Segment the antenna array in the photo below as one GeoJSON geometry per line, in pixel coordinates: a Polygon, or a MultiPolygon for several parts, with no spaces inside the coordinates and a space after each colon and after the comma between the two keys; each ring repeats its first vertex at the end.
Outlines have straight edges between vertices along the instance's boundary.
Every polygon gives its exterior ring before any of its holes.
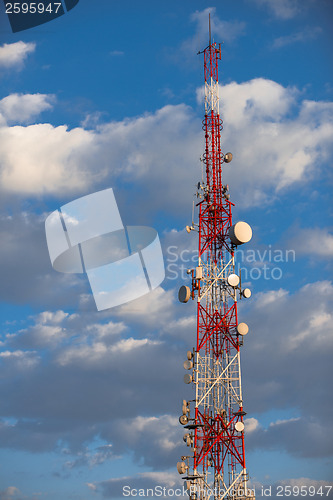
{"type": "Polygon", "coordinates": [[[232,162],[232,154],[221,152],[221,133],[223,126],[219,110],[218,62],[221,58],[221,46],[211,42],[210,22],[209,18],[209,44],[203,52],[205,85],[205,116],[203,122],[203,129],[205,133],[205,149],[202,157],[205,173],[204,180],[198,183],[198,223],[186,227],[187,232],[199,231],[199,254],[197,268],[188,271],[191,276],[191,287],[183,285],[179,291],[179,301],[186,303],[191,298],[197,300],[197,326],[196,345],[193,351],[188,351],[184,367],[187,372],[183,379],[185,383],[195,385],[195,399],[190,402],[183,400],[180,422],[186,429],[184,440],[190,451],[182,456],[177,465],[178,472],[184,476],[185,484],[191,500],[225,499],[234,500],[249,499],[254,500],[254,495],[247,487],[248,476],[245,461],[244,436],[244,411],[241,381],[240,352],[244,337],[248,332],[247,324],[238,322],[237,305],[238,298],[248,298],[252,295],[249,288],[242,289],[240,277],[235,272],[235,247],[249,241],[252,236],[252,229],[246,222],[240,221],[233,225],[231,208],[235,205],[230,201],[229,187],[222,184],[222,165],[232,162]]]}

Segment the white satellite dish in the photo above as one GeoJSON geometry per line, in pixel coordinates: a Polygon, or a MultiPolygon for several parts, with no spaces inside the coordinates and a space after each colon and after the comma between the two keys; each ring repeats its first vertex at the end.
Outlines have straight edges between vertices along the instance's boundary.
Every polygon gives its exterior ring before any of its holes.
{"type": "Polygon", "coordinates": [[[250,225],[243,221],[240,221],[235,224],[229,228],[229,236],[232,243],[236,245],[240,245],[246,243],[250,241],[252,237],[252,230],[250,226],[250,225]]]}
{"type": "Polygon", "coordinates": [[[180,421],[181,425],[186,425],[188,422],[188,417],[185,415],[181,415],[179,418],[179,423],[180,421]]]}
{"type": "Polygon", "coordinates": [[[243,297],[246,298],[250,298],[252,294],[251,290],[249,288],[245,288],[242,292],[243,297]]]}
{"type": "Polygon", "coordinates": [[[187,360],[183,363],[184,369],[189,370],[193,368],[193,362],[189,360],[187,360]]]}
{"type": "Polygon", "coordinates": [[[187,374],[185,375],[184,376],[184,383],[189,384],[192,382],[192,375],[188,374],[187,374]]]}
{"type": "Polygon", "coordinates": [[[188,286],[184,286],[184,285],[180,287],[178,295],[179,301],[183,303],[187,303],[190,297],[191,293],[190,289],[188,286]]]}
{"type": "Polygon", "coordinates": [[[230,274],[227,279],[227,281],[230,286],[237,287],[240,281],[239,276],[235,274],[230,274]]]}
{"type": "Polygon", "coordinates": [[[227,163],[231,162],[233,157],[232,153],[230,152],[229,152],[225,154],[224,157],[224,162],[227,163]]]}
{"type": "Polygon", "coordinates": [[[190,360],[193,358],[193,354],[192,351],[187,351],[187,359],[190,360]]]}
{"type": "Polygon", "coordinates": [[[247,324],[245,323],[239,323],[237,327],[237,332],[241,335],[243,336],[247,334],[249,330],[249,328],[247,324]]]}
{"type": "Polygon", "coordinates": [[[184,474],[186,471],[188,467],[185,463],[186,462],[178,462],[177,465],[177,470],[179,474],[184,474]]]}
{"type": "Polygon", "coordinates": [[[244,423],[240,421],[238,421],[235,425],[235,430],[238,432],[242,432],[244,429],[244,423]]]}

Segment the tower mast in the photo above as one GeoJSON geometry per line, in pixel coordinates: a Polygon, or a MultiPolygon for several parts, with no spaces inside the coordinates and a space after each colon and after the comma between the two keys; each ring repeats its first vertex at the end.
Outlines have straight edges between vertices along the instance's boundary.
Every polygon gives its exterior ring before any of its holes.
{"type": "Polygon", "coordinates": [[[235,273],[235,250],[237,246],[249,241],[252,236],[251,226],[242,221],[233,224],[232,217],[233,204],[229,199],[228,186],[222,184],[222,166],[232,161],[232,154],[221,152],[221,133],[223,125],[219,110],[218,62],[221,58],[221,46],[211,41],[210,21],[209,17],[209,45],[200,53],[204,55],[205,113],[203,124],[205,139],[203,158],[205,169],[205,181],[198,183],[198,224],[186,227],[187,231],[198,230],[198,266],[191,271],[192,281],[191,288],[183,285],[179,291],[179,301],[186,302],[191,298],[197,300],[197,331],[195,348],[188,352],[184,367],[188,371],[184,378],[185,383],[193,384],[195,388],[195,399],[189,402],[184,399],[180,421],[186,430],[184,440],[189,448],[189,453],[178,462],[177,469],[184,477],[191,500],[225,499],[234,500],[254,496],[247,486],[248,478],[245,461],[244,434],[244,412],[241,381],[240,352],[244,337],[248,332],[248,325],[238,322],[237,299],[252,296],[249,288],[241,289],[240,277],[235,273]]]}

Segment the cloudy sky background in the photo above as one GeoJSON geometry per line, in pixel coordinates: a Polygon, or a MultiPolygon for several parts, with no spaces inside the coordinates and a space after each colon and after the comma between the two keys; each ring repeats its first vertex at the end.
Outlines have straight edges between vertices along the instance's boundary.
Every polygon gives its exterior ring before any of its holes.
{"type": "Polygon", "coordinates": [[[122,487],[183,486],[174,466],[186,449],[178,421],[182,398],[192,398],[192,389],[184,385],[182,363],[195,338],[195,303],[177,304],[177,289],[186,279],[186,268],[195,265],[196,238],[182,229],[191,221],[192,198],[197,181],[201,179],[203,96],[203,60],[195,54],[207,45],[208,11],[211,15],[214,40],[224,42],[220,73],[221,114],[224,121],[223,152],[233,151],[234,161],[225,167],[224,179],[230,186],[231,200],[236,203],[234,219],[246,220],[253,227],[254,238],[237,256],[244,281],[252,287],[252,299],[240,303],[240,318],[251,326],[242,351],[243,390],[247,414],[246,453],[248,471],[260,497],[261,485],[271,485],[322,486],[332,484],[333,437],[331,430],[332,288],[330,263],[333,253],[331,213],[333,138],[332,36],[333,6],[330,0],[246,0],[163,2],[122,2],[81,0],[76,8],[61,18],[22,33],[12,34],[1,3],[0,95],[0,264],[1,268],[0,407],[0,500],[83,500],[122,497],[122,487]],[[51,211],[76,198],[113,186],[124,224],[152,225],[160,234],[166,265],[166,280],[152,294],[111,310],[97,313],[85,276],[59,274],[51,268],[44,233],[44,220],[51,211]]]}

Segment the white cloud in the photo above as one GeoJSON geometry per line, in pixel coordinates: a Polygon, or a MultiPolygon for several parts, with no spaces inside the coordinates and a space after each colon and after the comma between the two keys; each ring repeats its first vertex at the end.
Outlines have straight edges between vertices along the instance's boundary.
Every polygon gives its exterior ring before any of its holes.
{"type": "Polygon", "coordinates": [[[298,32],[288,35],[279,37],[274,40],[272,47],[276,49],[290,45],[290,44],[312,40],[322,33],[322,28],[318,27],[310,27],[298,32]]]}
{"type": "MultiPolygon", "coordinates": [[[[16,213],[9,217],[0,217],[0,269],[2,278],[0,290],[0,296],[3,301],[7,302],[39,305],[43,304],[42,309],[50,309],[50,304],[56,309],[67,307],[71,307],[78,302],[80,295],[85,289],[84,275],[58,273],[52,269],[45,239],[45,222],[46,215],[38,216],[32,213],[16,213]]],[[[46,320],[54,323],[54,319],[49,318],[46,320]]],[[[57,313],[48,311],[49,316],[57,313]]],[[[43,317],[38,322],[44,322],[43,317]]]]}
{"type": "Polygon", "coordinates": [[[277,484],[284,485],[297,486],[300,488],[303,486],[307,487],[307,488],[311,486],[315,488],[316,492],[317,491],[322,487],[323,495],[318,494],[320,495],[318,496],[323,496],[325,495],[329,492],[328,487],[331,486],[330,492],[331,491],[333,486],[333,482],[332,481],[324,480],[319,480],[303,477],[299,477],[301,478],[295,478],[279,480],[277,484]]]}
{"type": "MultiPolygon", "coordinates": [[[[191,329],[191,316],[178,316],[178,308],[172,300],[168,306],[168,313],[162,321],[158,301],[155,313],[157,321],[146,324],[143,312],[149,310],[149,304],[134,311],[131,318],[124,314],[119,322],[114,321],[116,316],[91,314],[71,315],[63,311],[46,311],[36,316],[34,326],[5,338],[1,360],[6,363],[6,386],[2,387],[1,398],[6,402],[7,414],[37,419],[26,428],[24,421],[0,429],[3,446],[35,450],[53,449],[60,437],[76,455],[68,462],[68,467],[87,465],[93,467],[102,461],[132,451],[136,461],[158,470],[169,467],[183,453],[182,430],[178,423],[177,414],[182,398],[192,399],[187,394],[188,389],[182,382],[183,373],[182,362],[189,345],[173,332],[191,329]],[[67,333],[56,343],[40,344],[37,353],[43,352],[45,359],[40,360],[36,370],[18,371],[12,353],[17,351],[16,362],[29,342],[37,350],[37,334],[36,325],[60,328],[67,333]],[[96,434],[104,442],[113,445],[113,454],[86,450],[87,443],[92,443],[96,434]],[[169,342],[160,342],[159,337],[169,335],[169,342]],[[103,318],[104,323],[98,327],[97,317],[103,318]],[[39,393],[38,402],[32,395],[39,393]],[[170,411],[170,401],[176,404],[170,411]]],[[[327,396],[329,380],[324,376],[331,362],[330,346],[332,338],[329,334],[332,286],[327,282],[309,284],[293,294],[285,290],[271,291],[255,296],[247,318],[243,317],[250,327],[242,355],[245,408],[249,415],[255,411],[257,418],[249,417],[246,421],[249,448],[282,449],[293,455],[312,456],[326,456],[332,449],[325,432],[325,423],[330,411],[327,396]],[[299,418],[275,423],[263,431],[258,414],[266,412],[273,408],[287,408],[291,406],[299,408],[299,418]],[[303,440],[304,433],[315,437],[307,443],[303,440]],[[315,370],[308,370],[311,363],[315,370]]],[[[164,293],[161,289],[158,295],[163,298],[164,293]]]]}
{"type": "Polygon", "coordinates": [[[172,306],[175,301],[175,294],[173,290],[165,291],[162,287],[158,287],[150,293],[146,295],[121,306],[113,311],[117,316],[126,317],[128,322],[137,322],[152,326],[158,327],[162,326],[172,319],[172,306]]]}
{"type": "MultiPolygon", "coordinates": [[[[149,217],[158,210],[184,218],[188,210],[197,179],[201,177],[199,157],[203,149],[203,137],[199,119],[193,116],[193,111],[185,105],[167,106],[151,114],[102,125],[88,131],[81,128],[69,130],[64,126],[54,127],[50,124],[4,127],[0,131],[0,154],[2,169],[0,176],[3,190],[11,193],[28,194],[55,194],[62,195],[85,194],[89,191],[122,182],[132,201],[124,200],[122,214],[133,222],[143,217],[149,217]],[[140,203],[145,197],[149,197],[150,204],[140,203]]],[[[286,88],[272,81],[260,78],[240,84],[233,82],[220,88],[222,115],[225,123],[222,139],[224,152],[231,150],[234,154],[234,161],[224,169],[225,180],[232,185],[231,199],[241,206],[254,206],[272,202],[276,196],[297,183],[309,181],[315,174],[320,176],[320,170],[329,157],[332,148],[333,128],[333,103],[300,100],[300,94],[295,88],[286,88]]]]}
{"type": "MultiPolygon", "coordinates": [[[[149,209],[140,201],[148,191],[152,210],[161,203],[172,209],[171,197],[175,199],[175,190],[179,191],[179,199],[184,199],[184,193],[188,193],[187,199],[191,199],[192,187],[188,182],[188,171],[193,170],[201,150],[195,133],[200,131],[200,121],[194,122],[190,108],[183,105],[178,106],[166,106],[155,113],[132,119],[126,119],[121,122],[113,122],[99,127],[94,131],[87,131],[80,128],[69,130],[64,126],[54,127],[50,124],[41,124],[24,127],[3,127],[0,131],[1,184],[4,191],[25,194],[54,194],[83,193],[99,186],[112,185],[116,179],[123,178],[127,184],[135,183],[136,187],[133,199],[139,197],[135,210],[131,210],[131,218],[135,217],[140,211],[149,209]],[[180,162],[184,167],[179,169],[180,162]]],[[[131,209],[131,204],[125,203],[125,209],[131,209]]]]}
{"type": "MultiPolygon", "coordinates": [[[[89,468],[93,468],[104,463],[105,461],[114,460],[121,457],[114,455],[111,443],[99,447],[91,451],[92,450],[87,449],[81,452],[78,452],[76,460],[71,461],[67,461],[63,466],[69,469],[72,469],[76,467],[88,466],[89,468]]],[[[94,485],[90,483],[87,483],[87,486],[94,491],[94,485]]]]}
{"type": "Polygon", "coordinates": [[[25,123],[29,122],[43,111],[51,109],[53,107],[52,103],[54,100],[54,96],[45,94],[12,94],[0,100],[0,112],[7,122],[25,123]]]}
{"type": "Polygon", "coordinates": [[[259,424],[247,434],[247,449],[258,449],[279,450],[283,449],[292,455],[296,456],[307,457],[331,456],[333,451],[333,440],[331,435],[327,436],[327,425],[326,421],[322,422],[316,421],[310,417],[305,416],[272,422],[266,429],[259,424]],[[304,444],[304,436],[307,436],[307,442],[304,444]]]}
{"type": "Polygon", "coordinates": [[[8,350],[0,352],[0,358],[8,365],[17,369],[24,371],[28,369],[29,370],[36,367],[40,359],[36,351],[21,351],[23,350],[9,351],[8,350]]]}
{"type": "Polygon", "coordinates": [[[102,433],[103,439],[112,441],[115,452],[121,453],[127,449],[134,449],[135,458],[137,462],[144,460],[145,464],[151,466],[154,470],[158,470],[163,466],[168,463],[168,458],[175,456],[183,449],[185,451],[186,447],[181,438],[183,431],[179,424],[178,418],[166,414],[158,417],[147,417],[140,416],[130,419],[124,419],[115,421],[113,426],[106,426],[102,433]]]}
{"type": "Polygon", "coordinates": [[[244,419],[245,429],[246,435],[247,435],[252,432],[253,432],[259,428],[260,426],[259,421],[255,418],[251,417],[244,419]]]}
{"type": "Polygon", "coordinates": [[[314,257],[325,258],[333,257],[333,234],[331,233],[325,228],[313,227],[315,228],[298,228],[293,231],[293,236],[288,239],[288,243],[289,247],[295,249],[297,255],[309,255],[314,257]]]}
{"type": "Polygon", "coordinates": [[[280,305],[286,301],[288,297],[288,293],[287,290],[281,289],[277,290],[272,290],[265,292],[259,292],[256,296],[256,298],[255,307],[260,308],[260,309],[270,304],[275,304],[273,303],[279,302],[280,305]]]}
{"type": "Polygon", "coordinates": [[[90,490],[96,492],[97,490],[97,485],[93,483],[86,483],[86,484],[90,490]]]}
{"type": "MultiPolygon", "coordinates": [[[[168,57],[179,65],[189,64],[193,66],[197,58],[196,54],[206,48],[209,43],[209,13],[211,20],[211,38],[212,42],[216,41],[217,43],[221,42],[234,43],[236,39],[245,34],[246,22],[235,20],[221,20],[216,13],[216,7],[208,7],[202,10],[195,10],[190,16],[191,23],[195,25],[194,35],[184,40],[176,50],[172,50],[172,56],[168,52],[168,57]]],[[[170,91],[166,88],[166,95],[170,95],[170,91]]]]}
{"type": "Polygon", "coordinates": [[[333,287],[330,281],[320,281],[304,285],[297,293],[292,294],[282,289],[275,291],[262,292],[253,297],[254,305],[252,315],[256,317],[254,329],[258,328],[258,320],[262,322],[259,327],[260,334],[256,334],[252,347],[263,349],[273,347],[283,353],[291,355],[294,349],[304,349],[306,354],[315,350],[323,351],[325,345],[329,350],[333,341],[331,333],[332,316],[331,309],[331,303],[333,295],[333,287]],[[264,332],[266,328],[270,333],[269,338],[264,332]],[[284,318],[279,317],[282,310],[284,314],[284,318]],[[286,322],[288,328],[281,326],[286,322]]]}
{"type": "Polygon", "coordinates": [[[189,495],[181,496],[182,490],[182,486],[179,479],[180,477],[177,472],[167,472],[163,470],[159,470],[157,471],[145,472],[139,473],[133,476],[124,476],[116,478],[112,478],[108,480],[97,483],[93,483],[93,491],[97,492],[101,491],[103,496],[107,498],[120,498],[123,494],[123,486],[125,485],[132,490],[137,492],[151,490],[158,486],[157,495],[160,496],[159,491],[161,488],[172,489],[174,490],[174,495],[181,500],[186,500],[189,495]]]}
{"type": "Polygon", "coordinates": [[[5,44],[0,47],[0,67],[6,68],[13,67],[20,67],[26,58],[28,54],[34,52],[36,45],[35,43],[27,43],[20,41],[15,43],[9,44],[5,44]]]}
{"type": "Polygon", "coordinates": [[[188,314],[189,312],[193,314],[190,316],[185,316],[181,318],[172,321],[167,324],[164,328],[164,332],[168,333],[171,337],[175,337],[175,338],[184,340],[190,346],[194,341],[194,333],[196,330],[196,318],[194,306],[195,306],[193,302],[193,306],[190,310],[186,309],[185,313],[188,314]]]}
{"type": "Polygon", "coordinates": [[[271,422],[269,425],[269,427],[271,427],[288,424],[292,422],[296,422],[300,421],[300,417],[296,417],[298,418],[282,419],[280,419],[274,422],[271,422]]]}
{"type": "Polygon", "coordinates": [[[112,50],[110,53],[111,56],[122,56],[124,55],[124,51],[116,50],[112,50]]]}
{"type": "Polygon", "coordinates": [[[19,499],[19,495],[22,499],[20,490],[16,487],[12,486],[10,486],[5,489],[6,490],[1,490],[0,493],[0,500],[12,500],[19,499]]]}
{"type": "Polygon", "coordinates": [[[68,130],[66,126],[53,127],[49,124],[37,124],[26,127],[17,126],[0,129],[0,154],[2,166],[1,179],[5,191],[24,193],[48,193],[71,192],[88,187],[92,182],[93,172],[89,172],[84,164],[84,157],[88,150],[92,152],[93,138],[91,133],[80,128],[68,130]],[[17,149],[17,144],[21,145],[17,149]]]}
{"type": "Polygon", "coordinates": [[[87,326],[87,332],[93,332],[99,339],[103,339],[104,341],[109,338],[114,340],[115,335],[122,333],[126,331],[128,327],[124,322],[118,322],[110,321],[105,324],[98,323],[87,326]]]}
{"type": "Polygon", "coordinates": [[[244,34],[245,26],[245,22],[235,21],[228,21],[220,20],[216,13],[216,7],[209,7],[201,11],[196,11],[192,14],[190,20],[198,24],[197,25],[196,33],[192,39],[184,42],[190,49],[189,44],[193,45],[194,43],[198,44],[198,39],[202,46],[196,49],[201,50],[208,45],[209,12],[211,19],[211,28],[212,42],[215,38],[221,40],[228,42],[233,42],[235,39],[244,34]]]}
{"type": "Polygon", "coordinates": [[[131,354],[132,351],[136,351],[148,346],[153,347],[159,345],[160,342],[147,339],[135,339],[131,337],[126,339],[122,339],[108,346],[101,341],[93,342],[91,345],[87,344],[76,346],[71,346],[63,350],[56,361],[62,366],[77,364],[87,368],[94,366],[104,367],[106,363],[112,363],[122,354],[131,354]]]}
{"type": "Polygon", "coordinates": [[[52,312],[53,311],[44,311],[37,315],[36,322],[39,323],[39,322],[43,324],[48,323],[52,323],[57,324],[62,323],[65,319],[69,317],[69,313],[67,313],[61,310],[60,310],[52,312]]]}
{"type": "Polygon", "coordinates": [[[272,81],[259,78],[241,84],[231,83],[220,88],[222,115],[225,124],[222,139],[224,151],[231,150],[235,156],[233,162],[224,169],[226,181],[232,186],[231,199],[240,205],[250,206],[271,202],[278,195],[294,184],[311,179],[315,174],[319,174],[320,169],[332,152],[333,124],[333,103],[324,103],[304,100],[298,104],[299,92],[294,88],[286,88],[272,81]],[[242,194],[234,198],[233,192],[242,194]],[[311,119],[316,114],[316,123],[311,119]]]}
{"type": "Polygon", "coordinates": [[[277,422],[268,428],[263,437],[259,426],[249,433],[249,442],[251,447],[283,449],[296,456],[323,456],[331,453],[333,443],[327,439],[326,422],[332,413],[332,407],[326,396],[330,389],[327,375],[330,369],[333,346],[332,323],[332,306],[333,288],[330,282],[324,281],[307,284],[293,294],[282,290],[265,292],[253,296],[252,308],[244,318],[250,327],[250,331],[244,343],[245,350],[242,354],[242,373],[246,375],[245,409],[250,414],[255,411],[258,415],[274,409],[297,408],[296,420],[290,419],[284,422],[277,422]],[[311,436],[311,440],[304,441],[303,435],[311,436]]]}
{"type": "Polygon", "coordinates": [[[300,11],[302,5],[299,0],[253,0],[259,6],[263,6],[268,8],[277,18],[286,20],[295,17],[300,11]]]}

